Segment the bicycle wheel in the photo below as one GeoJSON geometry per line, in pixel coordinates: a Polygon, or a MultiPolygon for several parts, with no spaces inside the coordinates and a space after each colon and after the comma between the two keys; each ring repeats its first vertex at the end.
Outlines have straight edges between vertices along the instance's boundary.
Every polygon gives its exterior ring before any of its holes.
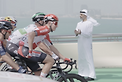
{"type": "MultiPolygon", "coordinates": [[[[68,82],[87,82],[84,78],[77,74],[68,74],[64,77],[66,77],[67,81],[68,82]]],[[[64,78],[61,77],[57,80],[60,82],[66,82],[64,79],[64,78]]]]}

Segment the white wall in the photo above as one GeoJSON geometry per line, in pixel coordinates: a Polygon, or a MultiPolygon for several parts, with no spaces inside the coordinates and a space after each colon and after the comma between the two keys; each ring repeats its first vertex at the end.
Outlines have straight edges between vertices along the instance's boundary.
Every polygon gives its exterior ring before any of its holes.
{"type": "MultiPolygon", "coordinates": [[[[122,67],[122,42],[93,42],[93,54],[95,67],[122,67]]],[[[77,48],[77,43],[55,43],[54,46],[64,55],[69,58],[77,59],[78,55],[77,48]]]]}

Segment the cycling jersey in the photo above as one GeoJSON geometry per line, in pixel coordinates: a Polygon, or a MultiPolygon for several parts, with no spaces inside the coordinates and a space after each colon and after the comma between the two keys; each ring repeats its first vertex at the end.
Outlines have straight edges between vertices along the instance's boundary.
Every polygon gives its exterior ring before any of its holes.
{"type": "Polygon", "coordinates": [[[48,46],[52,45],[52,43],[49,37],[49,33],[48,35],[49,31],[49,28],[46,26],[42,26],[38,27],[34,24],[32,24],[30,25],[25,28],[17,30],[10,36],[8,40],[13,43],[19,45],[19,41],[20,41],[24,42],[24,46],[28,47],[28,37],[27,37],[29,32],[35,31],[34,32],[36,33],[36,37],[34,38],[33,45],[33,49],[35,49],[38,45],[40,42],[45,42],[48,46]]]}
{"type": "Polygon", "coordinates": [[[2,56],[6,54],[6,51],[3,45],[3,43],[4,42],[0,41],[0,55],[2,56]]]}

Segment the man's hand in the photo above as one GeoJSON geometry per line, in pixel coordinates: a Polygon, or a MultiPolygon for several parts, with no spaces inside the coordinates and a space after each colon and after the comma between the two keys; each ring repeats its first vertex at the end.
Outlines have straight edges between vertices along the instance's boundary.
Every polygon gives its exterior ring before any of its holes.
{"type": "Polygon", "coordinates": [[[79,33],[80,34],[81,34],[81,30],[77,29],[79,30],[76,30],[74,31],[77,37],[79,33]]]}

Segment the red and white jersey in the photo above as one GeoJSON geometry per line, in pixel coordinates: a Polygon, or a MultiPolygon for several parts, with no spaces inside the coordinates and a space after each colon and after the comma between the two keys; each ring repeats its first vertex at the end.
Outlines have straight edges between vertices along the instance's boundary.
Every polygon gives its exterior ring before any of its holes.
{"type": "Polygon", "coordinates": [[[45,42],[49,47],[52,43],[49,37],[49,36],[48,32],[49,34],[49,28],[47,26],[43,26],[37,27],[36,25],[32,24],[30,25],[25,28],[16,30],[9,38],[8,41],[12,42],[13,43],[18,45],[19,44],[19,40],[20,41],[24,42],[24,46],[28,47],[28,33],[34,31],[36,33],[36,37],[34,38],[33,45],[33,49],[35,49],[38,45],[40,42],[45,42]]]}

